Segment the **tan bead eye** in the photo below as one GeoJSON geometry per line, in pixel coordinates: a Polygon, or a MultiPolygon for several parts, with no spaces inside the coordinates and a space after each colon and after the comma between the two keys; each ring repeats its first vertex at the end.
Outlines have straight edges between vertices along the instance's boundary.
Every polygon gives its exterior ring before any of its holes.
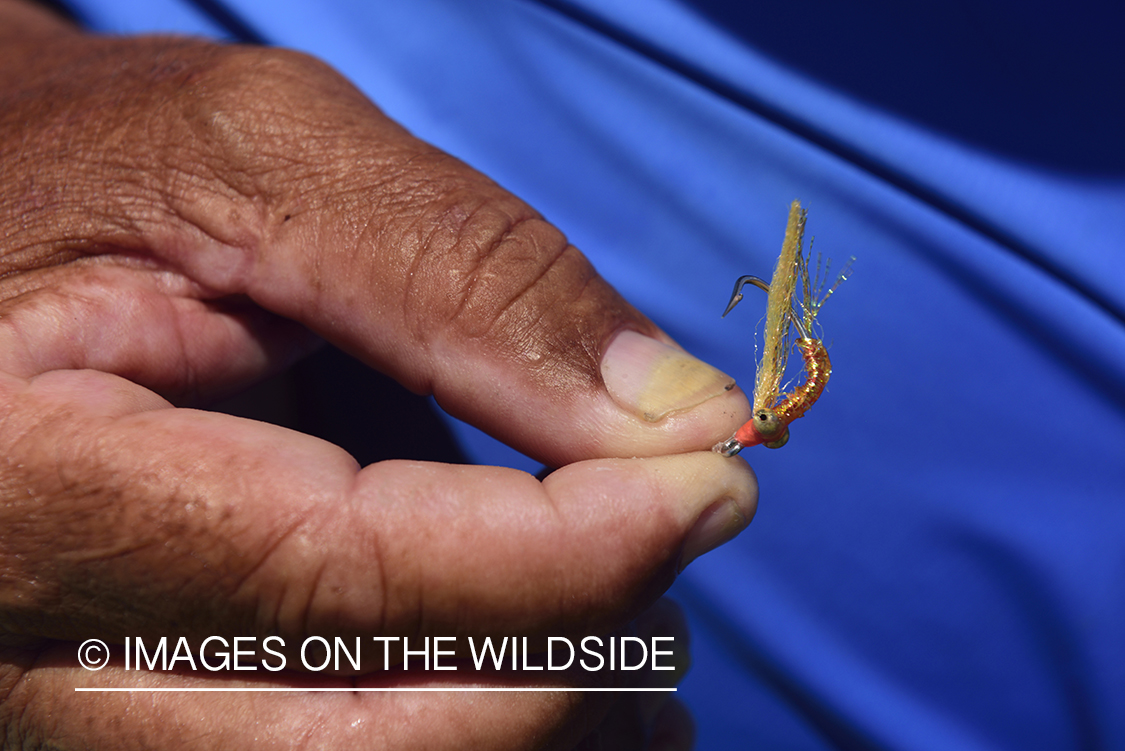
{"type": "Polygon", "coordinates": [[[775,441],[767,442],[763,444],[768,448],[775,449],[780,448],[787,444],[789,437],[789,430],[786,428],[782,436],[775,441]]]}
{"type": "Polygon", "coordinates": [[[756,432],[764,439],[769,439],[777,437],[785,427],[773,410],[767,408],[763,408],[756,411],[753,418],[756,432]]]}

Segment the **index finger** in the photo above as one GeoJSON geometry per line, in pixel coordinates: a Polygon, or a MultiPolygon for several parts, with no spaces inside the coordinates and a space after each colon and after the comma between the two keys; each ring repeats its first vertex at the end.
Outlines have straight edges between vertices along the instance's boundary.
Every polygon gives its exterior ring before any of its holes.
{"type": "Polygon", "coordinates": [[[370,635],[599,633],[620,625],[657,597],[690,558],[735,536],[752,518],[758,492],[746,464],[707,452],[645,459],[587,461],[563,468],[541,483],[518,470],[391,461],[359,469],[347,454],[328,443],[280,428],[218,414],[175,409],[130,383],[101,373],[51,373],[24,384],[5,377],[5,449],[12,464],[5,483],[21,487],[0,510],[4,529],[5,628],[12,633],[60,638],[178,633],[201,637],[216,633],[280,634],[297,639],[320,632],[370,635]]]}

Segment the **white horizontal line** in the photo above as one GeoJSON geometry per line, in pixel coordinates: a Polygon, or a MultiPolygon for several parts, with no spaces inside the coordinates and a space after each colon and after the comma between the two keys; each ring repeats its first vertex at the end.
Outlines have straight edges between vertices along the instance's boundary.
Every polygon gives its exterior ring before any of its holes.
{"type": "Polygon", "coordinates": [[[136,687],[112,687],[106,688],[76,687],[74,692],[166,692],[170,693],[215,692],[259,693],[270,692],[461,692],[630,692],[676,692],[678,688],[617,688],[595,687],[589,688],[567,687],[375,687],[322,687],[306,688],[284,687],[226,687],[204,688],[136,687]]]}

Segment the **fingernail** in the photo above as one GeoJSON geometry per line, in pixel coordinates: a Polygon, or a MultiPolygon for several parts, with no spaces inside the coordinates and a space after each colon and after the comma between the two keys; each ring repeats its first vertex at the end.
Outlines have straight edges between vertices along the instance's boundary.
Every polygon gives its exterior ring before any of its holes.
{"type": "Polygon", "coordinates": [[[678,571],[682,572],[693,560],[733,539],[748,525],[750,520],[734,500],[726,499],[714,504],[704,511],[693,527],[687,538],[682,551],[678,571]]]}
{"type": "Polygon", "coordinates": [[[619,406],[651,422],[656,422],[672,412],[692,408],[733,388],[735,380],[711,366],[675,348],[632,330],[625,330],[610,343],[601,364],[603,379],[611,396],[619,406]]]}

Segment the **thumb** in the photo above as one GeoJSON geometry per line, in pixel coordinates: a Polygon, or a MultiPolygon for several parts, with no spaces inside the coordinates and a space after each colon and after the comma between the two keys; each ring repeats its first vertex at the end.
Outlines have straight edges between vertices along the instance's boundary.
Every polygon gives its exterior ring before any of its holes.
{"type": "MultiPolygon", "coordinates": [[[[749,405],[728,376],[686,354],[614,290],[565,236],[525,203],[463,163],[410,136],[329,69],[307,58],[275,51],[247,50],[233,53],[216,68],[206,91],[216,111],[245,120],[235,131],[255,133],[255,139],[231,139],[214,132],[208,138],[233,173],[225,179],[235,185],[252,175],[261,240],[250,257],[235,245],[235,262],[215,263],[211,252],[179,256],[181,261],[209,286],[232,281],[222,269],[246,269],[231,292],[247,295],[264,307],[299,321],[419,393],[432,393],[443,408],[554,467],[593,456],[654,455],[708,448],[749,418],[749,405]]],[[[210,237],[237,237],[238,228],[228,217],[246,217],[252,209],[243,205],[238,212],[195,212],[210,237]]],[[[232,253],[228,243],[213,252],[232,253]]]]}
{"type": "Polygon", "coordinates": [[[108,109],[95,101],[104,86],[77,86],[67,106],[99,110],[106,125],[90,132],[95,168],[128,167],[129,191],[94,192],[75,214],[76,232],[95,236],[96,244],[154,256],[161,265],[187,277],[205,299],[245,299],[303,325],[420,393],[433,393],[443,408],[552,466],[597,456],[655,455],[707,448],[749,418],[749,405],[729,377],[686,354],[596,274],[588,260],[529,206],[469,167],[409,135],[328,66],[294,52],[163,41],[99,40],[72,63],[78,77],[113,70],[114,97],[108,109]]]}

